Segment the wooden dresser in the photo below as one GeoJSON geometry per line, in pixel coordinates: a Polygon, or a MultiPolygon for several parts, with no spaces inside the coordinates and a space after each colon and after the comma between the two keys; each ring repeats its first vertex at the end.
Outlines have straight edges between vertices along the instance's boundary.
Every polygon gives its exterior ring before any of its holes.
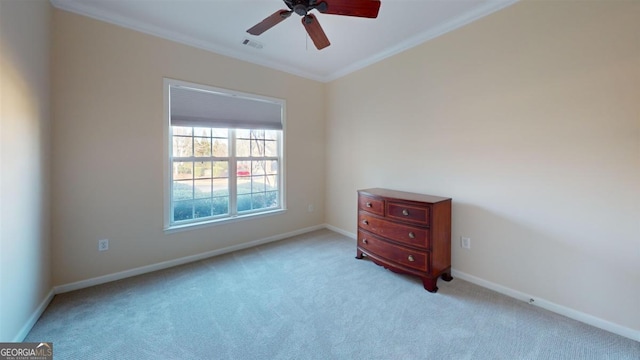
{"type": "Polygon", "coordinates": [[[357,259],[362,259],[364,254],[375,263],[395,272],[419,276],[422,280],[425,289],[432,293],[437,291],[436,281],[441,276],[444,281],[451,281],[451,198],[441,197],[376,188],[358,191],[358,220],[357,259]]]}

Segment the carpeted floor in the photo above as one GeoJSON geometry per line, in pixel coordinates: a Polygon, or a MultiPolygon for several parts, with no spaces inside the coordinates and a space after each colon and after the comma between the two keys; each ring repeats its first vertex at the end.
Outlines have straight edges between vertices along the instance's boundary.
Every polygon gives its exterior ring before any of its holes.
{"type": "Polygon", "coordinates": [[[435,294],[426,292],[417,278],[392,273],[366,259],[355,260],[355,241],[330,231],[322,230],[289,239],[161,271],[56,296],[25,340],[30,342],[49,341],[54,342],[54,359],[415,359],[640,359],[640,343],[581,323],[496,293],[459,279],[438,283],[440,290],[435,294]]]}

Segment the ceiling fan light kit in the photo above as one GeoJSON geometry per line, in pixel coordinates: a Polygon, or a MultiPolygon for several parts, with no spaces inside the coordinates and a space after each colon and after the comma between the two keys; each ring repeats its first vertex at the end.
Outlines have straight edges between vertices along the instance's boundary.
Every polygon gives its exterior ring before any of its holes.
{"type": "Polygon", "coordinates": [[[378,14],[380,6],[380,0],[283,0],[289,9],[282,9],[277,11],[246,31],[250,34],[257,36],[263,33],[289,17],[292,13],[296,13],[302,17],[301,21],[309,36],[318,50],[320,50],[330,45],[330,43],[315,15],[308,13],[312,10],[316,10],[324,14],[329,14],[369,18],[376,18],[378,14]]]}

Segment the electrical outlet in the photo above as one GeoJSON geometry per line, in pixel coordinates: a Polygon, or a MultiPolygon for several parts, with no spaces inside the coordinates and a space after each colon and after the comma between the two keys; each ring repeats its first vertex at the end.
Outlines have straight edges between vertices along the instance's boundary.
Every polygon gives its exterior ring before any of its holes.
{"type": "Polygon", "coordinates": [[[467,237],[462,237],[460,238],[461,242],[460,244],[462,248],[469,249],[471,249],[471,239],[467,237]]]}
{"type": "Polygon", "coordinates": [[[309,204],[308,207],[308,211],[309,213],[314,212],[315,209],[313,204],[309,204]]]}
{"type": "Polygon", "coordinates": [[[105,251],[109,249],[109,240],[107,239],[100,239],[102,240],[98,240],[98,251],[105,251]]]}

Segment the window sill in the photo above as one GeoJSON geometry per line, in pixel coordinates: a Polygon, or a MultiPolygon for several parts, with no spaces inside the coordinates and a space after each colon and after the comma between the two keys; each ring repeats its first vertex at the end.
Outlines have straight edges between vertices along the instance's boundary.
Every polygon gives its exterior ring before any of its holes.
{"type": "Polygon", "coordinates": [[[257,213],[252,214],[240,215],[233,217],[228,218],[211,220],[186,224],[175,225],[164,228],[164,233],[169,234],[184,231],[197,229],[201,228],[214,226],[231,223],[253,219],[282,214],[286,212],[286,209],[278,209],[272,211],[257,213]]]}

